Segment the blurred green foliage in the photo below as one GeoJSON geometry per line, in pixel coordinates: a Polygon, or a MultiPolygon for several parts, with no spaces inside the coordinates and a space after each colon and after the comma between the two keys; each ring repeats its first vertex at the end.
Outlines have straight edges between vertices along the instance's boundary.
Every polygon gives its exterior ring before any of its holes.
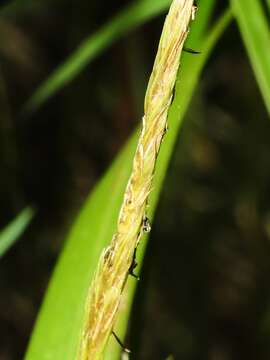
{"type": "Polygon", "coordinates": [[[260,88],[267,108],[270,115],[270,64],[269,60],[270,52],[270,28],[260,0],[231,0],[232,5],[242,36],[244,42],[258,82],[260,88]]]}
{"type": "Polygon", "coordinates": [[[26,208],[4,229],[0,232],[0,258],[5,254],[16,241],[24,231],[27,227],[33,217],[33,210],[30,208],[26,208]]]}

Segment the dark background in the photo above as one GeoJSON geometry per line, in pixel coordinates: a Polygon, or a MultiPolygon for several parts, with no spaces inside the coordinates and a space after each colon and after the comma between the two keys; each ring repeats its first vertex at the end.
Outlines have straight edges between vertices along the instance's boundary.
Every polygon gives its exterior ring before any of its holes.
{"type": "MultiPolygon", "coordinates": [[[[177,359],[192,360],[270,359],[270,299],[269,286],[270,262],[270,123],[236,26],[232,24],[217,46],[203,74],[184,124],[166,180],[151,237],[128,336],[126,342],[133,350],[133,359],[164,359],[171,354],[177,359]]],[[[0,261],[0,360],[16,360],[22,358],[52,270],[69,228],[86,197],[131,133],[141,116],[144,92],[153,61],[164,17],[159,17],[127,35],[107,50],[69,84],[30,117],[22,116],[23,106],[35,89],[78,45],[88,35],[105,23],[129,1],[115,0],[108,2],[94,1],[49,0],[45,1],[28,1],[17,9],[0,17],[0,223],[3,228],[25,205],[33,204],[37,210],[37,215],[19,242],[0,261]]],[[[214,17],[223,9],[227,2],[221,1],[214,17]]]]}

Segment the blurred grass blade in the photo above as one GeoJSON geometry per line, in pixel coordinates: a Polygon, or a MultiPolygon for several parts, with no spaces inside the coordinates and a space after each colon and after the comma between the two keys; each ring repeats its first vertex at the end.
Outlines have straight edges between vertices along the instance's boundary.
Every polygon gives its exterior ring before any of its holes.
{"type": "MultiPolygon", "coordinates": [[[[213,28],[209,35],[202,39],[201,34],[197,33],[195,40],[202,41],[202,52],[200,56],[193,56],[185,54],[182,58],[182,65],[176,87],[174,101],[171,107],[168,121],[169,125],[169,133],[161,148],[154,180],[154,190],[151,194],[149,204],[150,204],[149,213],[152,220],[162,187],[162,186],[172,154],[184,116],[190,103],[194,90],[199,79],[200,74],[213,48],[232,19],[232,13],[228,9],[213,28]]],[[[118,323],[115,328],[117,332],[123,340],[127,329],[128,322],[137,283],[136,281],[129,281],[128,298],[125,299],[125,307],[120,315],[118,323]]],[[[105,358],[107,360],[115,360],[119,359],[121,349],[117,343],[111,337],[105,358]]],[[[147,242],[143,240],[140,244],[137,259],[139,265],[138,270],[142,262],[147,242]]]]}
{"type": "Polygon", "coordinates": [[[260,0],[231,0],[232,9],[236,18],[253,68],[259,86],[267,109],[270,115],[270,28],[260,0]]]}
{"type": "Polygon", "coordinates": [[[19,238],[25,230],[29,224],[33,217],[34,213],[32,209],[28,207],[23,210],[5,229],[0,232],[0,258],[2,257],[19,238]]]}
{"type": "Polygon", "coordinates": [[[40,4],[44,1],[36,0],[23,0],[25,1],[17,0],[8,0],[1,4],[0,11],[0,15],[3,16],[11,16],[15,14],[17,15],[22,11],[26,11],[37,5],[37,3],[40,4]]]}
{"type": "Polygon", "coordinates": [[[115,17],[107,24],[94,34],[89,36],[71,56],[52,73],[49,77],[34,93],[24,107],[23,112],[27,114],[35,111],[52,96],[75,77],[94,59],[105,49],[120,37],[140,25],[163,12],[167,9],[170,3],[170,0],[141,0],[139,1],[135,1],[128,7],[115,17]]]}
{"type": "MultiPolygon", "coordinates": [[[[137,140],[137,132],[136,132],[99,183],[87,201],[72,229],[55,270],[37,321],[26,357],[27,360],[74,360],[83,320],[85,300],[89,285],[97,264],[99,256],[102,250],[110,241],[114,232],[119,210],[129,174],[137,140]]],[[[230,20],[230,14],[226,13],[215,30],[210,35],[204,53],[200,56],[186,55],[183,60],[181,79],[177,86],[176,98],[170,116],[171,121],[169,135],[164,143],[158,165],[154,190],[152,194],[153,203],[151,208],[152,214],[157,200],[177,135],[180,124],[197,82],[201,70],[212,47],[230,20]],[[186,90],[180,92],[180,82],[181,88],[186,90]]],[[[119,352],[119,344],[110,352],[109,359],[117,359],[119,352]]],[[[122,334],[125,332],[127,317],[122,322],[122,334]]],[[[128,281],[134,287],[135,281],[128,281]]]]}

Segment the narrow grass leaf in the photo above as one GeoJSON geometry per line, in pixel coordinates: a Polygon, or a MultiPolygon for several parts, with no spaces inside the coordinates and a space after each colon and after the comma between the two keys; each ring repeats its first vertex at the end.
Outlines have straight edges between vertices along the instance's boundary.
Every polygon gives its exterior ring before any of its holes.
{"type": "Polygon", "coordinates": [[[0,258],[11,248],[20,237],[27,227],[33,218],[34,212],[31,208],[28,207],[23,210],[7,227],[0,232],[0,258]]]}
{"type": "Polygon", "coordinates": [[[270,36],[270,28],[260,0],[231,0],[232,9],[237,20],[242,37],[244,42],[260,89],[267,109],[270,115],[270,36]]]}
{"type": "Polygon", "coordinates": [[[153,0],[142,0],[138,1],[135,1],[128,7],[115,17],[107,24],[94,34],[89,36],[67,59],[64,63],[59,66],[48,78],[45,82],[41,84],[31,97],[24,107],[23,112],[27,114],[35,111],[45,102],[63,87],[76,77],[85,67],[103,51],[114,42],[129,31],[130,31],[166,10],[169,6],[170,0],[161,0],[157,1],[153,0]]]}
{"type": "Polygon", "coordinates": [[[89,284],[98,262],[99,256],[104,246],[108,244],[113,234],[126,183],[131,170],[132,159],[135,152],[137,132],[122,151],[90,196],[80,214],[72,229],[55,270],[52,278],[33,333],[29,349],[26,355],[26,360],[74,360],[83,320],[85,301],[89,284]]]}

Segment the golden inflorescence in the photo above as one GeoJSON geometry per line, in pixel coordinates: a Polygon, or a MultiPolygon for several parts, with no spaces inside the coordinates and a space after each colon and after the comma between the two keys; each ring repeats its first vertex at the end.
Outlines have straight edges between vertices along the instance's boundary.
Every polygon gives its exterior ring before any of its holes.
{"type": "Polygon", "coordinates": [[[85,312],[86,316],[78,353],[78,360],[99,360],[103,358],[104,349],[113,327],[124,287],[130,270],[134,261],[134,253],[145,229],[150,229],[146,214],[148,197],[151,189],[157,157],[167,126],[168,110],[172,101],[173,93],[183,45],[188,33],[190,20],[194,20],[196,9],[193,0],[173,0],[168,14],[166,18],[155,62],[146,93],[144,110],[145,114],[142,120],[142,128],[133,162],[133,168],[126,189],[118,220],[116,232],[109,247],[104,250],[101,256],[97,270],[88,295],[85,312]]]}

